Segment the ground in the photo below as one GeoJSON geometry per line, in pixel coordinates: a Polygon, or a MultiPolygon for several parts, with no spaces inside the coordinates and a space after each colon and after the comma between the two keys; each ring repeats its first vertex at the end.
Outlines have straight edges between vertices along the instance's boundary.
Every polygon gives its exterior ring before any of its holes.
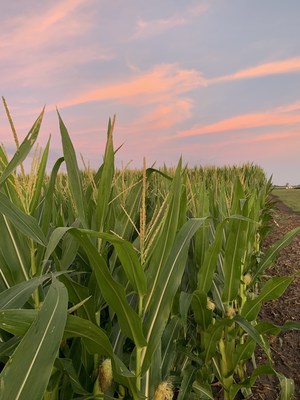
{"type": "Polygon", "coordinates": [[[288,206],[294,210],[295,211],[300,212],[300,189],[291,189],[279,188],[275,188],[272,193],[288,206]]]}
{"type": "MultiPolygon", "coordinates": [[[[295,382],[295,400],[300,400],[300,331],[293,331],[282,332],[278,337],[271,338],[271,346],[274,362],[274,368],[289,378],[293,378],[295,382]]],[[[280,299],[266,303],[261,311],[260,317],[277,325],[283,325],[286,320],[300,320],[300,277],[297,277],[280,299]]],[[[266,249],[290,230],[300,225],[300,213],[294,212],[280,201],[277,201],[277,211],[274,215],[274,220],[272,226],[272,231],[267,235],[264,245],[266,249]]],[[[281,251],[275,265],[267,271],[267,275],[278,276],[288,276],[300,271],[300,235],[294,238],[290,245],[281,251]]],[[[253,392],[252,400],[272,400],[279,399],[279,394],[278,381],[272,377],[264,377],[256,382],[253,392]]],[[[258,360],[263,359],[263,355],[258,352],[257,355],[258,360]]]]}

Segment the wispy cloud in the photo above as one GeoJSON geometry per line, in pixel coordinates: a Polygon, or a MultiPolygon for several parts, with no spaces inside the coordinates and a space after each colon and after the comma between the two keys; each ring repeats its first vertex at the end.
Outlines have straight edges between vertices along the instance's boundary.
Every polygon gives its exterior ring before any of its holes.
{"type": "Polygon", "coordinates": [[[214,84],[224,82],[262,77],[281,74],[300,72],[300,57],[296,57],[289,59],[265,63],[252,67],[241,70],[234,73],[206,80],[208,84],[214,84]]]}
{"type": "Polygon", "coordinates": [[[193,105],[191,99],[178,99],[165,104],[159,106],[136,121],[140,130],[146,129],[151,130],[156,130],[160,131],[169,129],[186,120],[192,116],[192,109],[193,105]]]}
{"type": "Polygon", "coordinates": [[[57,86],[66,81],[66,77],[64,73],[67,68],[84,65],[94,61],[108,61],[114,58],[113,54],[107,51],[98,52],[100,50],[94,47],[86,48],[68,49],[64,51],[57,51],[52,57],[46,54],[31,54],[31,62],[23,59],[21,67],[20,65],[10,67],[5,74],[5,83],[7,86],[12,85],[17,85],[24,87],[28,87],[32,88],[38,86],[40,88],[53,87],[57,86]]]}
{"type": "Polygon", "coordinates": [[[2,27],[0,35],[0,57],[2,61],[0,67],[0,81],[2,88],[13,86],[45,87],[57,83],[58,72],[64,73],[68,68],[96,61],[111,60],[114,56],[110,50],[95,43],[85,43],[85,37],[91,30],[95,24],[94,17],[91,11],[83,12],[83,6],[86,11],[87,5],[93,6],[94,0],[65,0],[58,2],[44,2],[40,8],[32,8],[25,12],[1,21],[2,27]]]}
{"type": "Polygon", "coordinates": [[[178,132],[176,137],[188,137],[205,135],[214,133],[249,130],[249,129],[258,128],[282,126],[291,126],[300,123],[300,114],[292,114],[289,112],[298,110],[298,108],[294,105],[299,103],[293,103],[293,105],[286,105],[267,112],[255,113],[238,115],[233,117],[224,119],[214,123],[205,125],[197,125],[189,129],[178,132]]]}
{"type": "Polygon", "coordinates": [[[143,39],[160,35],[167,31],[180,26],[188,24],[193,21],[196,17],[205,13],[208,8],[208,4],[199,4],[197,5],[191,6],[184,10],[180,13],[178,12],[172,15],[167,18],[161,19],[146,20],[141,18],[137,22],[134,34],[130,40],[143,39]]]}
{"type": "Polygon", "coordinates": [[[201,74],[194,70],[181,69],[175,64],[162,64],[154,67],[150,71],[138,74],[135,77],[126,79],[122,81],[108,85],[99,86],[96,90],[85,91],[71,99],[63,102],[59,104],[60,108],[73,106],[85,103],[101,101],[113,101],[119,103],[128,104],[138,106],[165,102],[174,100],[179,96],[196,89],[205,84],[201,74]]]}
{"type": "Polygon", "coordinates": [[[64,40],[68,37],[73,37],[78,35],[78,33],[88,30],[88,23],[87,19],[80,19],[76,14],[79,8],[85,3],[84,0],[65,0],[57,4],[45,8],[43,14],[39,14],[36,10],[22,16],[19,15],[13,18],[7,20],[3,22],[4,27],[0,37],[0,52],[1,58],[6,58],[11,56],[11,49],[18,48],[24,52],[31,50],[41,50],[46,44],[53,43],[54,38],[64,40]]]}

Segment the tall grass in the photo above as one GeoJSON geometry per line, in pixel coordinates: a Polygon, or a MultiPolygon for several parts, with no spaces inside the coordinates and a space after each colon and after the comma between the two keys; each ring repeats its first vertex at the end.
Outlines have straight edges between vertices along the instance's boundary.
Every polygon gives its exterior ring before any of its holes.
{"type": "MultiPolygon", "coordinates": [[[[259,311],[264,302],[280,297],[294,277],[268,278],[263,274],[272,264],[279,250],[288,244],[300,229],[294,229],[264,253],[260,247],[269,227],[271,204],[268,197],[272,187],[261,168],[251,164],[239,167],[209,168],[196,167],[189,170],[180,160],[176,168],[148,169],[145,161],[142,170],[115,169],[113,139],[115,119],[109,121],[104,159],[98,170],[79,169],[75,150],[63,120],[58,116],[64,156],[56,161],[49,177],[46,172],[50,141],[43,151],[34,154],[31,171],[26,175],[22,165],[37,139],[43,116],[43,111],[22,143],[16,142],[16,154],[9,160],[3,145],[0,150],[0,226],[1,232],[0,255],[0,399],[89,399],[94,398],[145,399],[213,399],[215,388],[222,391],[224,399],[234,399],[239,391],[247,398],[257,377],[263,374],[277,375],[283,399],[292,399],[293,381],[274,371],[267,334],[278,334],[281,330],[299,328],[299,323],[288,321],[281,327],[259,319],[259,311]],[[256,366],[255,350],[258,345],[268,355],[266,364],[256,366]],[[63,161],[66,165],[66,173],[59,173],[63,161]]],[[[12,120],[5,105],[12,128],[12,120]]]]}

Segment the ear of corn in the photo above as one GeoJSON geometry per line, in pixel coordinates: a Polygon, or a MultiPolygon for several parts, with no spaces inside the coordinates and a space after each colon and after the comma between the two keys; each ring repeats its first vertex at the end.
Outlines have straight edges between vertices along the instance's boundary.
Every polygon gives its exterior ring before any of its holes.
{"type": "MultiPolygon", "coordinates": [[[[0,146],[0,309],[0,360],[3,366],[0,376],[0,399],[55,399],[97,395],[108,398],[159,399],[213,398],[213,381],[222,386],[225,399],[234,399],[239,389],[249,394],[257,376],[277,373],[272,367],[266,333],[278,334],[282,329],[299,328],[299,324],[288,322],[281,328],[257,319],[262,303],[280,297],[292,281],[292,277],[272,278],[261,283],[262,274],[274,261],[279,250],[288,244],[300,229],[289,232],[263,255],[261,251],[261,242],[267,232],[272,204],[268,201],[271,186],[260,167],[249,164],[239,167],[185,168],[180,160],[176,168],[148,169],[145,160],[142,170],[116,169],[114,165],[113,130],[115,119],[109,122],[106,148],[102,165],[94,172],[84,161],[84,170],[79,170],[75,148],[62,118],[58,115],[64,157],[57,160],[49,177],[46,173],[50,139],[43,152],[35,152],[29,174],[25,173],[23,163],[37,139],[43,116],[42,112],[21,144],[5,103],[17,150],[10,161],[4,148],[0,146]],[[251,375],[248,368],[257,345],[265,351],[269,361],[263,366],[254,367],[251,375]],[[65,160],[67,173],[58,172],[65,160]]],[[[291,396],[293,385],[290,380],[278,374],[284,396],[291,396]]]]}

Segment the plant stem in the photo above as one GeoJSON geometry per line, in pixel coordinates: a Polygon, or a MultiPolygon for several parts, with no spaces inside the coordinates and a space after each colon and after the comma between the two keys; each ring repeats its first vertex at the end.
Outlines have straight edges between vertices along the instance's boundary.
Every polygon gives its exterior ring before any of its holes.
{"type": "MultiPolygon", "coordinates": [[[[37,271],[36,263],[35,258],[35,249],[33,240],[30,240],[30,247],[31,265],[31,274],[33,278],[36,275],[37,271]]],[[[39,293],[39,289],[37,288],[36,288],[33,293],[33,298],[36,310],[37,309],[38,309],[40,305],[39,293]]]]}
{"type": "MultiPolygon", "coordinates": [[[[142,356],[141,358],[143,348],[139,347],[137,347],[136,350],[136,386],[138,391],[142,390],[141,389],[141,374],[142,360],[142,356]]],[[[140,318],[142,318],[143,308],[143,297],[141,296],[139,296],[138,309],[138,314],[140,318]]]]}

